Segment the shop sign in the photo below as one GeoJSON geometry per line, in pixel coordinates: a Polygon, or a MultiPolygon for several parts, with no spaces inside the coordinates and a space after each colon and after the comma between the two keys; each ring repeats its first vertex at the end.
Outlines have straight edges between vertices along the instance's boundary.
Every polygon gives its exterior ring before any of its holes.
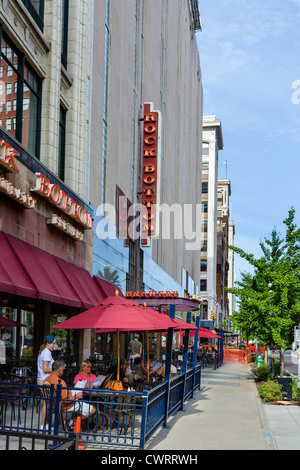
{"type": "Polygon", "coordinates": [[[53,225],[57,227],[59,229],[63,231],[76,240],[82,241],[84,236],[83,232],[75,227],[67,221],[62,217],[61,217],[56,214],[52,214],[52,215],[51,219],[48,219],[47,222],[49,225],[53,225]]]}
{"type": "Polygon", "coordinates": [[[19,173],[19,172],[14,156],[19,154],[16,150],[12,148],[9,144],[2,139],[0,139],[0,165],[5,168],[5,170],[15,173],[19,173]]]}
{"type": "Polygon", "coordinates": [[[177,291],[165,291],[167,292],[161,291],[140,291],[142,292],[134,291],[126,291],[126,297],[129,298],[165,298],[163,299],[172,298],[179,298],[179,292],[177,291]]]}
{"type": "Polygon", "coordinates": [[[160,126],[161,120],[159,111],[153,111],[153,103],[145,103],[144,108],[143,150],[142,171],[142,205],[147,209],[142,213],[141,234],[141,241],[142,245],[149,245],[149,238],[158,237],[158,223],[159,219],[158,214],[159,196],[160,156],[160,126]]]}
{"type": "MultiPolygon", "coordinates": [[[[78,204],[55,184],[50,184],[50,180],[40,173],[36,173],[36,187],[30,191],[36,192],[49,200],[54,205],[73,219],[85,229],[92,229],[92,216],[83,207],[78,204]]],[[[11,182],[4,177],[0,177],[0,191],[16,201],[17,202],[27,208],[32,209],[36,209],[36,199],[30,195],[18,188],[11,182]]],[[[15,158],[19,153],[14,149],[4,140],[0,138],[0,167],[7,171],[15,173],[19,173],[15,158]]],[[[66,233],[74,239],[82,241],[84,236],[82,231],[74,226],[62,217],[53,213],[51,218],[47,220],[47,223],[55,226],[66,233]]]]}
{"type": "MultiPolygon", "coordinates": [[[[16,187],[14,184],[3,177],[0,177],[0,191],[16,201],[17,202],[25,207],[30,209],[34,209],[35,207],[36,200],[31,196],[22,190],[16,187]]],[[[11,147],[7,142],[0,138],[0,165],[3,169],[3,170],[15,173],[20,173],[18,168],[14,157],[19,154],[16,150],[11,147]]]]}
{"type": "Polygon", "coordinates": [[[1,177],[0,180],[0,191],[2,192],[22,205],[27,208],[31,209],[35,209],[36,200],[31,196],[25,192],[20,189],[16,188],[11,182],[6,179],[1,177]]]}
{"type": "Polygon", "coordinates": [[[42,173],[36,173],[36,187],[31,190],[35,192],[49,201],[53,205],[61,211],[73,219],[85,229],[92,229],[93,223],[92,219],[92,215],[87,212],[84,208],[77,203],[70,197],[56,184],[51,184],[48,178],[46,178],[42,173]]]}

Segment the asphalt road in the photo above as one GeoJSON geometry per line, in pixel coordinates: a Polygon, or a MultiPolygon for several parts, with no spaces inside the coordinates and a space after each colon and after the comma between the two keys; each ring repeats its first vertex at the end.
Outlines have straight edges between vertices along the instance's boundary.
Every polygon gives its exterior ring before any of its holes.
{"type": "Polygon", "coordinates": [[[298,352],[297,354],[293,354],[292,351],[287,351],[286,350],[284,359],[285,361],[285,369],[290,373],[294,375],[298,375],[298,352]]]}

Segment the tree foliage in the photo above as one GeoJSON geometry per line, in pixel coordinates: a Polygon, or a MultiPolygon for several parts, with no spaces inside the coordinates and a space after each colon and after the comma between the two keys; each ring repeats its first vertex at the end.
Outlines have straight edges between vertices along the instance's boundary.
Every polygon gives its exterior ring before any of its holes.
{"type": "Polygon", "coordinates": [[[243,273],[241,281],[237,283],[235,288],[225,289],[237,297],[239,305],[239,311],[234,313],[230,319],[235,327],[242,330],[247,339],[256,338],[263,344],[282,349],[287,349],[293,340],[294,326],[300,322],[300,230],[294,222],[295,210],[291,207],[288,217],[283,221],[286,227],[286,233],[284,239],[275,228],[271,232],[269,240],[265,238],[260,244],[263,255],[257,259],[252,255],[239,248],[232,246],[228,247],[246,260],[253,267],[254,274],[243,273]]]}

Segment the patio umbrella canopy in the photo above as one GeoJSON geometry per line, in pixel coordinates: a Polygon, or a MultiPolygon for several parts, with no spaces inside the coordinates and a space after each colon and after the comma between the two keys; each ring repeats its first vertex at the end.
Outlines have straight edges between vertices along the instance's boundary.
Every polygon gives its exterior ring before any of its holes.
{"type": "MultiPolygon", "coordinates": [[[[174,328],[174,332],[175,334],[179,332],[179,330],[193,330],[193,333],[198,328],[194,325],[177,319],[172,319],[173,325],[174,326],[168,326],[174,328]]],[[[98,329],[95,333],[103,333],[101,334],[109,333],[113,333],[117,331],[116,327],[112,328],[102,328],[98,329]]],[[[169,319],[171,318],[167,315],[162,313],[158,313],[159,317],[157,317],[157,321],[162,323],[165,322],[165,318],[169,319]]],[[[122,329],[122,328],[118,329],[121,331],[144,331],[142,330],[138,330],[138,328],[133,327],[129,329],[127,328],[122,329]]],[[[163,328],[155,328],[147,331],[162,331],[164,332],[162,333],[166,334],[166,328],[162,329],[163,328]]],[[[158,311],[154,311],[155,314],[158,311]]],[[[190,333],[191,337],[193,334],[191,333],[190,333]]]]}
{"type": "MultiPolygon", "coordinates": [[[[12,327],[16,327],[17,326],[17,322],[6,317],[0,316],[0,328],[12,327]]],[[[26,326],[22,324],[21,324],[20,326],[26,326]]]]}
{"type": "Polygon", "coordinates": [[[117,379],[119,380],[120,363],[119,344],[120,346],[119,331],[164,331],[169,328],[174,328],[178,327],[177,323],[167,315],[161,314],[149,308],[140,306],[136,303],[119,296],[116,291],[116,296],[112,296],[105,299],[98,305],[80,314],[52,327],[53,329],[103,329],[117,332],[118,352],[118,356],[117,379]]]}
{"type": "Polygon", "coordinates": [[[164,331],[169,328],[178,328],[177,322],[166,315],[157,312],[152,309],[138,305],[138,304],[117,295],[105,299],[98,305],[86,311],[52,327],[55,329],[102,329],[106,329],[107,332],[118,331],[164,331]]]}
{"type": "MultiPolygon", "coordinates": [[[[199,327],[198,336],[198,338],[213,338],[217,339],[222,337],[218,335],[207,329],[199,327]]],[[[195,331],[191,331],[190,334],[191,337],[195,336],[195,331]]],[[[185,336],[185,332],[182,332],[181,335],[184,336],[185,336]]]]}

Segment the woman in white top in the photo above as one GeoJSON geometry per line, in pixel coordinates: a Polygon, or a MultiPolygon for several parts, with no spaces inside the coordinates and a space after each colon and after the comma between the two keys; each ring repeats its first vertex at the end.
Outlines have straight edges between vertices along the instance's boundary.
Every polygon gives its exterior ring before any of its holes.
{"type": "Polygon", "coordinates": [[[52,335],[48,335],[45,339],[43,344],[40,349],[37,361],[37,372],[38,370],[37,379],[37,384],[42,385],[47,376],[49,376],[52,372],[52,365],[54,361],[52,356],[52,352],[56,343],[55,339],[52,335]]]}

